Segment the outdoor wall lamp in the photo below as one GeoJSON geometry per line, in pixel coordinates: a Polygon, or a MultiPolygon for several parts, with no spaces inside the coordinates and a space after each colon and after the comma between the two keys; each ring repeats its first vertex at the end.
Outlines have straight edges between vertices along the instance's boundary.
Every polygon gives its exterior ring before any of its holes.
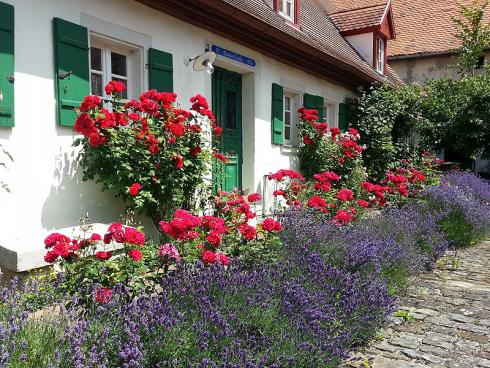
{"type": "Polygon", "coordinates": [[[184,61],[185,65],[188,66],[192,60],[193,62],[193,69],[196,71],[206,71],[206,73],[210,75],[214,73],[214,68],[213,64],[217,57],[216,53],[207,49],[204,53],[194,58],[186,57],[184,61]]]}

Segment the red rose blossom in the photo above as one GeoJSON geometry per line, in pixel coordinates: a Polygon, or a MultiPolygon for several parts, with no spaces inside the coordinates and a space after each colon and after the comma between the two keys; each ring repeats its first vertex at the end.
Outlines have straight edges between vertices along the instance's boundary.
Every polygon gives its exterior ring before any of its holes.
{"type": "Polygon", "coordinates": [[[107,260],[111,258],[112,257],[112,253],[108,251],[99,251],[95,253],[95,257],[101,260],[107,260]]]}
{"type": "Polygon", "coordinates": [[[272,218],[266,218],[261,224],[263,229],[269,232],[280,231],[282,228],[281,224],[277,221],[272,218]]]}
{"type": "Polygon", "coordinates": [[[137,196],[141,187],[142,186],[138,183],[133,183],[129,188],[129,194],[133,196],[137,196]]]}
{"type": "Polygon", "coordinates": [[[260,201],[262,198],[260,194],[258,193],[253,193],[249,195],[248,194],[247,200],[252,203],[255,202],[260,201]]]}
{"type": "Polygon", "coordinates": [[[101,287],[97,289],[95,293],[95,298],[97,302],[102,303],[106,303],[110,302],[112,294],[112,292],[110,288],[105,287],[101,287]]]}
{"type": "Polygon", "coordinates": [[[204,250],[201,254],[201,256],[202,260],[205,265],[212,264],[216,261],[216,253],[213,252],[209,250],[204,250]]]}
{"type": "Polygon", "coordinates": [[[136,249],[130,249],[128,253],[129,257],[136,261],[140,261],[141,260],[143,256],[142,257],[142,252],[136,249]]]}

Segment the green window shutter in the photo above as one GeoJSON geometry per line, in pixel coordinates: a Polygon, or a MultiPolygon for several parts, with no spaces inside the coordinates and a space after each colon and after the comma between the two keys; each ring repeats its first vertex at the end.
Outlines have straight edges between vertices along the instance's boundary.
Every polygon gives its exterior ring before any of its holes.
{"type": "Polygon", "coordinates": [[[306,93],[304,95],[303,104],[305,108],[310,109],[314,109],[318,111],[318,121],[323,121],[324,117],[324,100],[322,96],[317,96],[306,93]]]}
{"type": "Polygon", "coordinates": [[[10,127],[14,127],[14,6],[0,2],[0,89],[2,97],[0,101],[0,126],[10,127]]]}
{"type": "Polygon", "coordinates": [[[149,50],[149,83],[150,89],[155,89],[160,92],[173,92],[173,59],[172,54],[151,48],[149,50]]]}
{"type": "Polygon", "coordinates": [[[342,132],[344,132],[348,129],[349,123],[349,105],[345,103],[340,103],[339,106],[339,127],[342,132]]]}
{"type": "Polygon", "coordinates": [[[307,93],[305,93],[303,97],[303,106],[307,109],[316,109],[316,105],[315,96],[307,93]]]}
{"type": "Polygon", "coordinates": [[[272,144],[283,144],[284,139],[283,136],[283,113],[284,108],[283,95],[283,88],[281,85],[273,83],[272,86],[272,114],[271,118],[272,134],[272,144]]]}
{"type": "Polygon", "coordinates": [[[66,126],[73,126],[75,122],[76,116],[74,108],[79,106],[85,96],[90,94],[89,71],[89,59],[88,30],[84,27],[55,17],[53,20],[54,32],[55,72],[56,84],[57,112],[58,124],[66,126]]]}
{"type": "Polygon", "coordinates": [[[323,122],[324,120],[324,98],[321,96],[315,96],[315,108],[318,112],[318,121],[323,122]]]}

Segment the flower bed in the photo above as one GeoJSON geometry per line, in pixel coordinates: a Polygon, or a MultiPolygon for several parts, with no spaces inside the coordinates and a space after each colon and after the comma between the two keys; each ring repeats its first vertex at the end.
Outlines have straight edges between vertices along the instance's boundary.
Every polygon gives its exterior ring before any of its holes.
{"type": "Polygon", "coordinates": [[[7,367],[320,367],[338,367],[351,351],[372,338],[394,310],[397,294],[406,287],[411,276],[430,269],[449,246],[467,246],[490,234],[490,183],[470,173],[449,173],[440,179],[433,156],[425,155],[414,161],[403,161],[379,182],[369,182],[360,164],[364,147],[358,146],[359,134],[354,128],[344,133],[316,120],[316,111],[301,109],[301,159],[314,158],[315,170],[302,174],[286,168],[268,176],[275,184],[274,216],[259,219],[254,209],[261,195],[218,192],[208,200],[205,209],[196,206],[203,198],[185,198],[181,192],[209,195],[210,184],[201,178],[213,159],[218,166],[228,159],[206,142],[206,130],[221,134],[203,96],[194,96],[190,113],[174,106],[176,95],[149,91],[124,104],[117,98],[123,86],[113,82],[106,86],[113,112],[103,108],[99,97],[88,96],[81,105],[75,129],[85,136],[75,143],[82,146],[81,158],[85,177],[100,181],[127,201],[132,209],[148,214],[162,233],[158,243],[146,238],[142,229],[119,223],[110,224],[105,234],[94,234],[86,227],[80,237],[72,238],[55,233],[45,238],[46,262],[57,262],[64,272],[57,277],[0,290],[0,368],[7,367]],[[55,308],[57,313],[44,313],[41,319],[36,311],[44,307],[55,308]]]}
{"type": "MultiPolygon", "coordinates": [[[[490,184],[469,173],[448,173],[438,185],[424,190],[420,200],[412,201],[401,206],[382,209],[377,215],[362,218],[346,227],[323,219],[316,208],[297,207],[286,214],[283,224],[283,248],[278,252],[274,263],[246,264],[232,257],[227,268],[217,263],[210,266],[188,263],[158,277],[158,294],[141,294],[136,298],[127,295],[130,290],[115,286],[110,297],[101,292],[96,303],[80,308],[76,302],[53,318],[37,320],[29,318],[29,313],[40,306],[54,303],[64,291],[60,282],[3,289],[0,294],[0,367],[29,366],[78,367],[95,365],[105,367],[211,367],[223,365],[230,367],[336,367],[351,351],[371,338],[386,322],[394,307],[397,292],[406,285],[408,277],[433,267],[435,260],[450,246],[444,220],[456,210],[479,231],[464,233],[470,243],[490,230],[489,216],[484,222],[472,223],[465,208],[489,211],[490,184]],[[449,197],[438,195],[442,192],[454,194],[449,197]]],[[[174,252],[162,249],[167,257],[174,252]]]]}

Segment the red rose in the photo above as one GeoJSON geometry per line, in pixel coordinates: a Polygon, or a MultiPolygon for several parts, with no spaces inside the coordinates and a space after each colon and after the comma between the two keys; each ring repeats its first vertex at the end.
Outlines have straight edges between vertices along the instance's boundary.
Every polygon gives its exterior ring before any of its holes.
{"type": "Polygon", "coordinates": [[[216,253],[213,252],[208,250],[206,250],[202,252],[201,255],[202,260],[205,265],[209,264],[213,264],[216,260],[216,253]]]}
{"type": "Polygon", "coordinates": [[[278,231],[280,231],[282,228],[281,224],[272,218],[266,218],[261,224],[263,229],[269,232],[278,231]]]}
{"type": "Polygon", "coordinates": [[[331,134],[333,139],[335,139],[338,134],[340,134],[340,129],[335,127],[334,127],[330,129],[331,134]]]}
{"type": "Polygon", "coordinates": [[[52,251],[48,251],[46,255],[44,257],[45,262],[49,263],[53,263],[57,260],[58,256],[59,255],[52,251]]]}
{"type": "Polygon", "coordinates": [[[214,156],[219,160],[225,163],[229,162],[228,161],[228,160],[225,155],[224,155],[221,153],[214,153],[214,156]]]}
{"type": "Polygon", "coordinates": [[[123,83],[119,81],[110,81],[105,87],[105,91],[107,95],[111,95],[114,92],[120,92],[124,91],[125,88],[126,90],[126,85],[123,83]]]}
{"type": "Polygon", "coordinates": [[[216,261],[222,265],[224,266],[228,266],[229,264],[229,257],[222,253],[217,253],[216,256],[216,261]]]}
{"type": "Polygon", "coordinates": [[[316,207],[320,208],[321,207],[325,207],[327,204],[326,200],[318,196],[312,196],[308,201],[307,205],[310,207],[316,207]]]}
{"type": "Polygon", "coordinates": [[[367,201],[361,200],[357,200],[357,204],[361,207],[367,208],[368,206],[369,208],[369,203],[367,201]]]}
{"type": "Polygon", "coordinates": [[[149,148],[149,152],[153,154],[157,154],[159,152],[159,148],[158,145],[153,144],[153,146],[152,144],[149,148]]]}
{"type": "Polygon", "coordinates": [[[135,228],[131,227],[126,227],[124,230],[125,241],[130,244],[138,245],[140,246],[144,245],[145,239],[145,235],[141,232],[135,228]]]}
{"type": "Polygon", "coordinates": [[[172,158],[172,160],[174,167],[178,169],[182,169],[184,166],[184,161],[182,156],[178,155],[172,158]]]}
{"type": "Polygon", "coordinates": [[[58,233],[52,233],[46,237],[44,241],[45,247],[46,249],[54,247],[58,242],[66,243],[70,242],[70,239],[66,236],[62,234],[58,233]]]}
{"type": "Polygon", "coordinates": [[[303,142],[305,145],[309,145],[313,143],[313,141],[310,137],[306,136],[303,137],[303,142]]]}
{"type": "Polygon", "coordinates": [[[344,202],[346,201],[350,201],[354,200],[353,192],[351,190],[347,189],[342,189],[338,191],[337,198],[344,202]]]}
{"type": "Polygon", "coordinates": [[[197,156],[202,151],[201,147],[197,146],[190,148],[190,155],[193,156],[197,156]]]}
{"type": "Polygon", "coordinates": [[[138,183],[133,183],[130,187],[128,191],[129,191],[129,194],[133,196],[137,196],[141,187],[142,186],[138,183]]]}
{"type": "Polygon", "coordinates": [[[222,128],[220,127],[214,127],[213,129],[213,133],[218,137],[220,137],[222,134],[222,128]]]}
{"type": "Polygon", "coordinates": [[[172,123],[168,125],[170,131],[177,137],[181,137],[185,133],[185,129],[183,125],[179,124],[174,124],[172,123]]]}
{"type": "Polygon", "coordinates": [[[256,202],[262,199],[261,195],[257,193],[253,193],[249,195],[248,196],[247,198],[248,202],[254,203],[252,202],[256,202]]]}
{"type": "Polygon", "coordinates": [[[215,247],[218,247],[222,240],[221,235],[218,231],[214,230],[213,230],[207,235],[206,239],[209,243],[215,247]]]}
{"type": "Polygon", "coordinates": [[[77,117],[74,126],[74,130],[79,133],[80,133],[85,136],[88,136],[94,132],[97,132],[97,128],[95,128],[95,123],[93,119],[86,113],[83,113],[77,117]]]}
{"type": "Polygon", "coordinates": [[[99,252],[95,253],[95,257],[101,260],[107,260],[111,258],[112,257],[112,253],[107,251],[97,251],[99,252]]]}
{"type": "Polygon", "coordinates": [[[337,214],[333,217],[341,224],[346,224],[353,219],[350,213],[351,212],[349,212],[345,210],[338,210],[337,214]]]}
{"type": "Polygon", "coordinates": [[[96,301],[100,303],[108,303],[111,299],[111,297],[112,293],[110,288],[105,287],[101,287],[96,290],[95,297],[96,301]]]}
{"type": "Polygon", "coordinates": [[[86,96],[80,106],[80,110],[83,112],[94,108],[100,105],[101,104],[101,100],[99,96],[95,96],[89,95],[90,96],[86,96]]]}
{"type": "Polygon", "coordinates": [[[101,241],[102,239],[101,235],[100,235],[96,233],[95,233],[91,235],[90,240],[92,242],[101,241]]]}
{"type": "Polygon", "coordinates": [[[240,224],[239,230],[242,235],[245,239],[250,240],[254,239],[256,235],[256,230],[254,227],[247,224],[242,224],[241,226],[240,224]]]}
{"type": "Polygon", "coordinates": [[[136,261],[140,261],[142,259],[142,255],[141,251],[134,249],[130,249],[128,253],[129,257],[136,261]]]}

